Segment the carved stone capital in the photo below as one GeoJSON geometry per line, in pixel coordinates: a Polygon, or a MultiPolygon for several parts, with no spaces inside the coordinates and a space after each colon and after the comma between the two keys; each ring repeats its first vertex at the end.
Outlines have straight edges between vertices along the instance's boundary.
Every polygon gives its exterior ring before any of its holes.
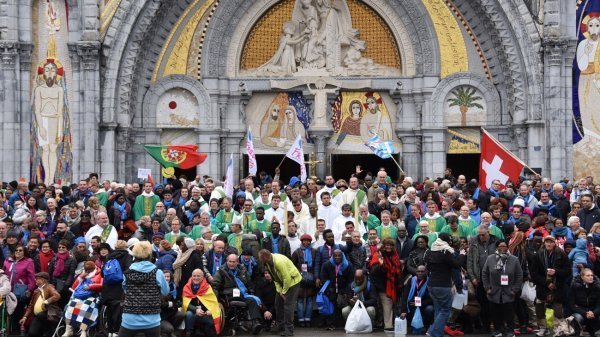
{"type": "Polygon", "coordinates": [[[117,131],[117,138],[116,149],[120,151],[125,151],[128,149],[130,141],[131,134],[131,130],[128,128],[118,128],[117,131]]]}
{"type": "Polygon", "coordinates": [[[8,40],[0,40],[0,61],[2,65],[8,69],[14,69],[19,49],[19,45],[18,41],[8,40]]]}
{"type": "Polygon", "coordinates": [[[513,131],[513,135],[517,142],[517,144],[519,148],[523,148],[527,147],[527,128],[525,127],[516,127],[512,129],[513,131]]]}
{"type": "Polygon", "coordinates": [[[82,64],[84,70],[95,70],[99,64],[99,60],[100,42],[96,41],[79,41],[76,45],[76,50],[77,54],[81,60],[82,64]]]}
{"type": "Polygon", "coordinates": [[[21,42],[19,48],[19,55],[21,67],[21,69],[26,69],[28,70],[31,64],[32,60],[32,57],[33,45],[34,44],[21,42]]]}
{"type": "Polygon", "coordinates": [[[544,39],[543,44],[545,53],[545,57],[551,66],[561,66],[564,58],[564,54],[568,47],[568,41],[560,38],[551,37],[544,39]]]}

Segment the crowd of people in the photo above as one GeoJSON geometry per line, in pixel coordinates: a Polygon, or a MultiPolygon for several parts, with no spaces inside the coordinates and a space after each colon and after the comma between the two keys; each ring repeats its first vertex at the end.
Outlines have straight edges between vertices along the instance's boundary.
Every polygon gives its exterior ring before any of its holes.
{"type": "Polygon", "coordinates": [[[60,319],[67,323],[63,337],[86,336],[100,308],[105,306],[108,336],[161,335],[216,336],[229,330],[227,313],[241,303],[247,319],[246,329],[254,335],[269,330],[283,336],[293,336],[295,327],[320,327],[330,330],[341,328],[357,302],[361,300],[375,328],[393,330],[395,318],[406,319],[412,334],[426,334],[431,337],[456,336],[474,332],[510,337],[523,334],[550,335],[598,335],[600,328],[600,280],[595,276],[600,270],[600,184],[595,185],[592,177],[554,182],[541,176],[503,184],[496,179],[488,189],[480,189],[477,182],[446,170],[446,176],[415,181],[406,175],[395,181],[385,171],[366,172],[359,167],[347,181],[330,175],[323,178],[312,177],[303,182],[295,176],[283,183],[278,172],[242,179],[230,199],[219,182],[207,177],[169,179],[162,184],[103,181],[94,173],[69,187],[12,181],[0,189],[0,288],[13,332],[26,332],[30,336],[49,336],[60,319]],[[323,296],[333,310],[323,307],[323,296]]]}

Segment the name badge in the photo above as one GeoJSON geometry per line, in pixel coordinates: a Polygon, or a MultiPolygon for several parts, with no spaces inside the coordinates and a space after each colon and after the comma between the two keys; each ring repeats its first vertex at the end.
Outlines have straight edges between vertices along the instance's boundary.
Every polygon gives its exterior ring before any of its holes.
{"type": "Polygon", "coordinates": [[[233,297],[241,297],[241,294],[239,289],[238,288],[234,288],[233,291],[233,297]]]}
{"type": "Polygon", "coordinates": [[[509,279],[508,275],[503,274],[502,276],[501,274],[501,285],[505,286],[509,285],[509,279]]]}
{"type": "Polygon", "coordinates": [[[307,272],[308,270],[307,264],[305,263],[301,265],[301,268],[302,272],[307,272]]]}
{"type": "Polygon", "coordinates": [[[415,307],[421,307],[422,305],[422,301],[421,297],[415,296],[414,299],[415,307]]]}

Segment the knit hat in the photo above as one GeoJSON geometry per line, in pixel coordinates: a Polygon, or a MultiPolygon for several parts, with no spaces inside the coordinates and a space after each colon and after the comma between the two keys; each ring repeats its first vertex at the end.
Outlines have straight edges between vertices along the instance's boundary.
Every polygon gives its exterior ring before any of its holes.
{"type": "Polygon", "coordinates": [[[136,238],[132,238],[127,241],[127,245],[128,249],[130,249],[135,245],[140,242],[140,240],[136,238]]]}
{"type": "Polygon", "coordinates": [[[81,243],[83,243],[87,244],[85,238],[80,236],[81,237],[76,238],[74,242],[75,242],[75,245],[77,245],[81,243]]]}
{"type": "Polygon", "coordinates": [[[189,249],[191,249],[195,248],[196,245],[195,242],[192,238],[185,238],[184,241],[185,246],[189,249]]]}
{"type": "Polygon", "coordinates": [[[107,243],[100,243],[98,247],[98,252],[102,250],[102,249],[106,249],[110,252],[112,252],[112,250],[111,246],[107,243]]]}
{"type": "Polygon", "coordinates": [[[525,206],[524,200],[520,198],[516,198],[518,199],[515,199],[513,203],[513,207],[516,206],[520,206],[524,208],[525,206]]]}
{"type": "Polygon", "coordinates": [[[161,240],[164,239],[164,234],[161,232],[157,232],[159,233],[155,233],[152,237],[152,241],[153,240],[157,238],[160,238],[161,240]]]}
{"type": "Polygon", "coordinates": [[[85,216],[91,217],[91,212],[89,210],[86,210],[82,211],[80,216],[82,217],[85,216]]]}
{"type": "Polygon", "coordinates": [[[307,240],[312,241],[312,238],[310,234],[303,234],[300,238],[301,241],[307,240]]]}
{"type": "Polygon", "coordinates": [[[290,187],[294,187],[297,184],[301,182],[301,181],[298,177],[294,176],[290,179],[289,185],[290,187]]]}

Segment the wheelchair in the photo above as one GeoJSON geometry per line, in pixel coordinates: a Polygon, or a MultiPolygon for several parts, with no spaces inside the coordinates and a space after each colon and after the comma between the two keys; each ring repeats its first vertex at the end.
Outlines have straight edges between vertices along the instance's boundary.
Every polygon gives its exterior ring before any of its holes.
{"type": "MultiPolygon", "coordinates": [[[[96,322],[87,332],[87,337],[104,336],[108,336],[108,323],[107,306],[101,305],[98,310],[98,317],[96,322]]],[[[65,332],[66,328],[66,324],[64,312],[66,311],[66,306],[63,312],[63,314],[56,328],[52,337],[61,337],[65,332]]],[[[81,334],[79,332],[75,332],[74,336],[78,336],[81,334]]],[[[97,303],[102,303],[101,299],[97,303]]],[[[67,307],[69,304],[67,302],[67,307]]],[[[1,337],[5,336],[0,336],[1,337]]]]}
{"type": "Polygon", "coordinates": [[[247,305],[243,298],[239,297],[232,298],[227,298],[219,299],[219,305],[221,309],[222,317],[221,336],[235,336],[238,331],[247,332],[252,332],[252,321],[249,314],[247,305]]]}

